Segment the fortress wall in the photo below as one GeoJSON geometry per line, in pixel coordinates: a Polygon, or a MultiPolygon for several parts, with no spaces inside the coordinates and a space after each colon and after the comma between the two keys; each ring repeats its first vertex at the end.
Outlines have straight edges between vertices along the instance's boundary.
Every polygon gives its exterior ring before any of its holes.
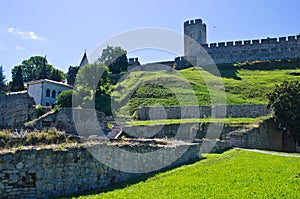
{"type": "MultiPolygon", "coordinates": [[[[212,58],[216,64],[227,63],[241,62],[255,60],[269,60],[284,59],[289,58],[291,59],[300,57],[300,36],[287,36],[289,37],[274,38],[257,40],[233,41],[224,42],[207,44],[202,46],[212,58]]],[[[198,55],[200,58],[205,56],[202,51],[198,50],[198,55]]]]}
{"type": "Polygon", "coordinates": [[[36,116],[34,107],[35,103],[33,98],[32,98],[25,92],[17,92],[19,93],[1,94],[0,97],[0,127],[6,127],[11,128],[20,127],[24,124],[23,123],[35,118],[36,116]]]}
{"type": "MultiPolygon", "coordinates": [[[[205,141],[205,145],[208,149],[204,147],[200,152],[201,143],[182,143],[182,145],[170,143],[166,145],[159,144],[155,145],[146,142],[142,143],[124,144],[121,146],[117,146],[110,144],[95,144],[87,148],[82,147],[72,148],[68,148],[64,150],[42,149],[19,150],[14,153],[8,152],[0,154],[0,197],[9,199],[18,198],[51,198],[73,194],[81,194],[88,191],[105,187],[112,184],[132,179],[145,174],[141,173],[129,173],[117,170],[97,160],[90,152],[91,150],[94,155],[104,157],[100,154],[107,154],[106,160],[109,159],[114,160],[113,165],[117,168],[121,167],[126,168],[130,166],[132,161],[140,162],[142,159],[137,156],[138,159],[132,160],[132,153],[139,154],[145,154],[160,149],[160,153],[154,158],[143,160],[143,168],[147,169],[149,166],[149,171],[156,164],[163,163],[168,169],[178,166],[196,161],[202,158],[201,151],[205,153],[210,152],[210,146],[217,150],[222,151],[230,148],[229,142],[217,142],[205,141]],[[177,157],[177,152],[187,149],[182,156],[178,154],[178,159],[174,162],[170,164],[172,156],[177,157]],[[112,148],[116,147],[128,153],[121,153],[112,148]]],[[[138,162],[135,167],[139,166],[138,162]]]]}
{"type": "MultiPolygon", "coordinates": [[[[191,20],[184,22],[184,57],[197,56],[197,63],[191,65],[197,65],[201,66],[205,65],[218,64],[242,62],[248,61],[259,60],[293,59],[300,58],[300,35],[276,38],[259,39],[239,41],[231,41],[207,44],[206,40],[206,36],[207,32],[206,25],[201,19],[191,20]],[[207,52],[211,57],[207,57],[207,52]],[[200,45],[203,47],[201,49],[200,45]]],[[[175,68],[182,69],[189,66],[184,62],[174,62],[179,66],[175,68]]]]}

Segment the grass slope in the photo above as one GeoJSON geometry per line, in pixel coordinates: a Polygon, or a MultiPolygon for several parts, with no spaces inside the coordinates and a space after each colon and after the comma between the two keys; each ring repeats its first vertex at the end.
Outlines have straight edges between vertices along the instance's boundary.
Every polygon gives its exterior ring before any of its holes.
{"type": "Polygon", "coordinates": [[[79,197],[80,199],[128,198],[218,198],[222,199],[227,198],[272,198],[276,199],[287,198],[300,198],[300,172],[299,168],[300,162],[300,158],[290,157],[284,157],[239,150],[235,149],[221,154],[210,154],[206,155],[207,159],[198,162],[191,165],[183,166],[167,172],[158,174],[145,181],[129,186],[125,188],[105,193],[95,194],[79,197]]]}
{"type": "Polygon", "coordinates": [[[300,80],[300,68],[299,70],[300,60],[293,61],[295,62],[281,61],[272,61],[239,63],[235,65],[221,66],[220,69],[221,77],[207,71],[200,67],[186,69],[179,71],[161,71],[153,72],[145,71],[133,72],[126,78],[117,85],[115,90],[112,95],[114,100],[122,107],[119,112],[125,115],[133,115],[138,106],[157,106],[200,105],[210,105],[213,98],[215,104],[262,104],[267,103],[267,99],[266,94],[272,91],[274,85],[285,81],[300,80]],[[226,96],[221,92],[225,87],[226,96]],[[272,67],[280,69],[271,70],[272,67]],[[209,90],[207,85],[210,85],[209,90]]]}

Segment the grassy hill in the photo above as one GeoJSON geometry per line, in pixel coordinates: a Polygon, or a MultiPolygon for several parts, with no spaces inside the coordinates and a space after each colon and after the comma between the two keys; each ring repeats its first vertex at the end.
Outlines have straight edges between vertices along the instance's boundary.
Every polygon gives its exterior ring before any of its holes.
{"type": "Polygon", "coordinates": [[[128,186],[122,189],[117,189],[99,194],[95,194],[79,197],[81,199],[90,198],[88,199],[121,198],[221,198],[272,198],[276,199],[287,198],[300,198],[299,185],[300,187],[300,175],[299,170],[300,158],[292,157],[284,157],[239,150],[235,149],[221,154],[209,154],[205,155],[206,159],[193,164],[180,167],[167,172],[158,174],[142,182],[128,186]]]}
{"type": "Polygon", "coordinates": [[[125,115],[133,115],[138,106],[161,106],[210,105],[212,100],[214,104],[262,104],[267,103],[267,99],[266,94],[272,91],[274,85],[284,81],[300,80],[300,60],[279,60],[277,61],[259,61],[231,64],[220,65],[218,66],[221,77],[214,72],[209,72],[208,68],[198,67],[194,67],[179,71],[158,71],[154,72],[144,71],[132,72],[122,81],[117,84],[115,90],[112,95],[114,99],[121,108],[119,112],[125,115]]]}

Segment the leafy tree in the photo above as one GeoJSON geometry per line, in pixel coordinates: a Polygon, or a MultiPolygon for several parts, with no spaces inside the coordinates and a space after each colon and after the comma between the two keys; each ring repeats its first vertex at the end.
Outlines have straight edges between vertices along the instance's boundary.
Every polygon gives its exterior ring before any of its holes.
{"type": "Polygon", "coordinates": [[[60,79],[56,76],[55,80],[51,78],[56,75],[52,73],[56,73],[54,67],[48,63],[46,57],[40,56],[32,56],[27,60],[23,60],[21,65],[17,66],[15,66],[12,70],[12,78],[14,77],[19,66],[21,66],[23,73],[23,78],[25,82],[31,81],[39,79],[45,79],[43,78],[51,79],[57,81],[63,81],[65,78],[65,74],[63,73],[64,72],[59,70],[60,79]]]}
{"type": "Polygon", "coordinates": [[[67,79],[67,83],[71,85],[74,85],[75,84],[76,76],[78,72],[79,68],[78,66],[72,67],[74,66],[70,66],[68,69],[67,76],[66,74],[67,79]]]}
{"type": "Polygon", "coordinates": [[[96,91],[98,93],[105,92],[104,88],[108,83],[109,85],[109,80],[108,76],[109,76],[108,68],[102,63],[96,63],[94,64],[88,64],[81,68],[78,72],[76,79],[76,98],[80,101],[76,100],[76,101],[81,103],[82,99],[83,100],[82,104],[75,104],[75,106],[80,106],[84,108],[94,108],[96,107],[91,107],[91,103],[95,100],[96,91]]]}
{"type": "MultiPolygon", "coordinates": [[[[298,137],[299,139],[300,133],[300,83],[297,81],[293,81],[291,82],[283,82],[282,84],[276,85],[274,91],[267,96],[269,100],[268,107],[272,108],[274,112],[275,119],[278,123],[280,128],[284,130],[283,138],[287,137],[290,141],[289,146],[284,150],[291,151],[296,151],[296,141],[298,137]]],[[[282,140],[285,142],[287,140],[282,140]]]]}
{"type": "Polygon", "coordinates": [[[59,94],[57,98],[56,105],[58,105],[60,107],[72,107],[72,100],[73,90],[66,90],[68,91],[64,91],[59,94]]]}
{"type": "Polygon", "coordinates": [[[5,78],[6,80],[4,73],[2,65],[0,65],[0,93],[2,93],[6,91],[6,81],[5,78]]]}
{"type": "Polygon", "coordinates": [[[21,91],[25,89],[24,86],[23,76],[22,72],[22,68],[23,67],[19,66],[14,77],[13,78],[12,84],[11,87],[11,91],[15,92],[17,91],[21,91]]]}
{"type": "Polygon", "coordinates": [[[115,46],[107,46],[107,48],[102,51],[102,54],[100,58],[99,57],[99,61],[105,63],[106,67],[107,65],[109,69],[112,74],[119,74],[122,72],[126,72],[127,70],[128,64],[127,55],[127,51],[123,49],[119,46],[113,47],[115,46]]]}

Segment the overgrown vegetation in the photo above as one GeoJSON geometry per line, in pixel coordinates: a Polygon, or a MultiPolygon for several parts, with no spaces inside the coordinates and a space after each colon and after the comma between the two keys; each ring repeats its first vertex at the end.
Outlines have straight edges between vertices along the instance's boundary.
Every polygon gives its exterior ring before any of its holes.
{"type": "Polygon", "coordinates": [[[91,199],[118,198],[207,198],[272,198],[276,199],[287,198],[300,198],[299,185],[300,187],[300,175],[299,170],[300,158],[292,157],[284,157],[245,151],[234,149],[221,154],[211,154],[205,155],[206,159],[193,164],[180,167],[173,170],[158,174],[144,181],[134,184],[126,186],[123,188],[113,190],[113,186],[109,189],[104,189],[102,193],[97,193],[79,197],[78,198],[83,199],[87,198],[91,199]]]}
{"type": "Polygon", "coordinates": [[[288,136],[289,138],[291,149],[288,151],[296,152],[296,145],[297,141],[300,136],[300,126],[299,122],[300,120],[300,84],[298,81],[294,81],[288,82],[284,81],[284,82],[276,86],[274,90],[268,95],[269,102],[268,106],[270,106],[274,111],[275,118],[278,123],[280,128],[284,129],[284,137],[288,136]]]}
{"type": "Polygon", "coordinates": [[[24,132],[22,131],[18,132],[10,130],[4,130],[0,131],[0,149],[8,149],[21,147],[26,146],[31,146],[48,145],[52,144],[73,143],[77,143],[79,140],[72,137],[54,129],[48,129],[50,130],[35,132],[24,132]]]}
{"type": "Polygon", "coordinates": [[[198,67],[189,68],[184,70],[171,72],[167,71],[150,72],[146,71],[133,72],[117,85],[111,96],[121,108],[117,112],[120,116],[127,117],[133,116],[139,106],[159,106],[198,105],[211,105],[211,96],[214,100],[215,104],[224,104],[222,90],[222,84],[223,82],[226,94],[226,104],[267,104],[267,94],[278,84],[284,81],[300,80],[300,59],[293,60],[259,61],[246,62],[242,63],[218,65],[219,71],[222,77],[217,76],[215,71],[209,72],[208,68],[198,67]],[[207,85],[212,85],[209,90],[207,85]]]}

